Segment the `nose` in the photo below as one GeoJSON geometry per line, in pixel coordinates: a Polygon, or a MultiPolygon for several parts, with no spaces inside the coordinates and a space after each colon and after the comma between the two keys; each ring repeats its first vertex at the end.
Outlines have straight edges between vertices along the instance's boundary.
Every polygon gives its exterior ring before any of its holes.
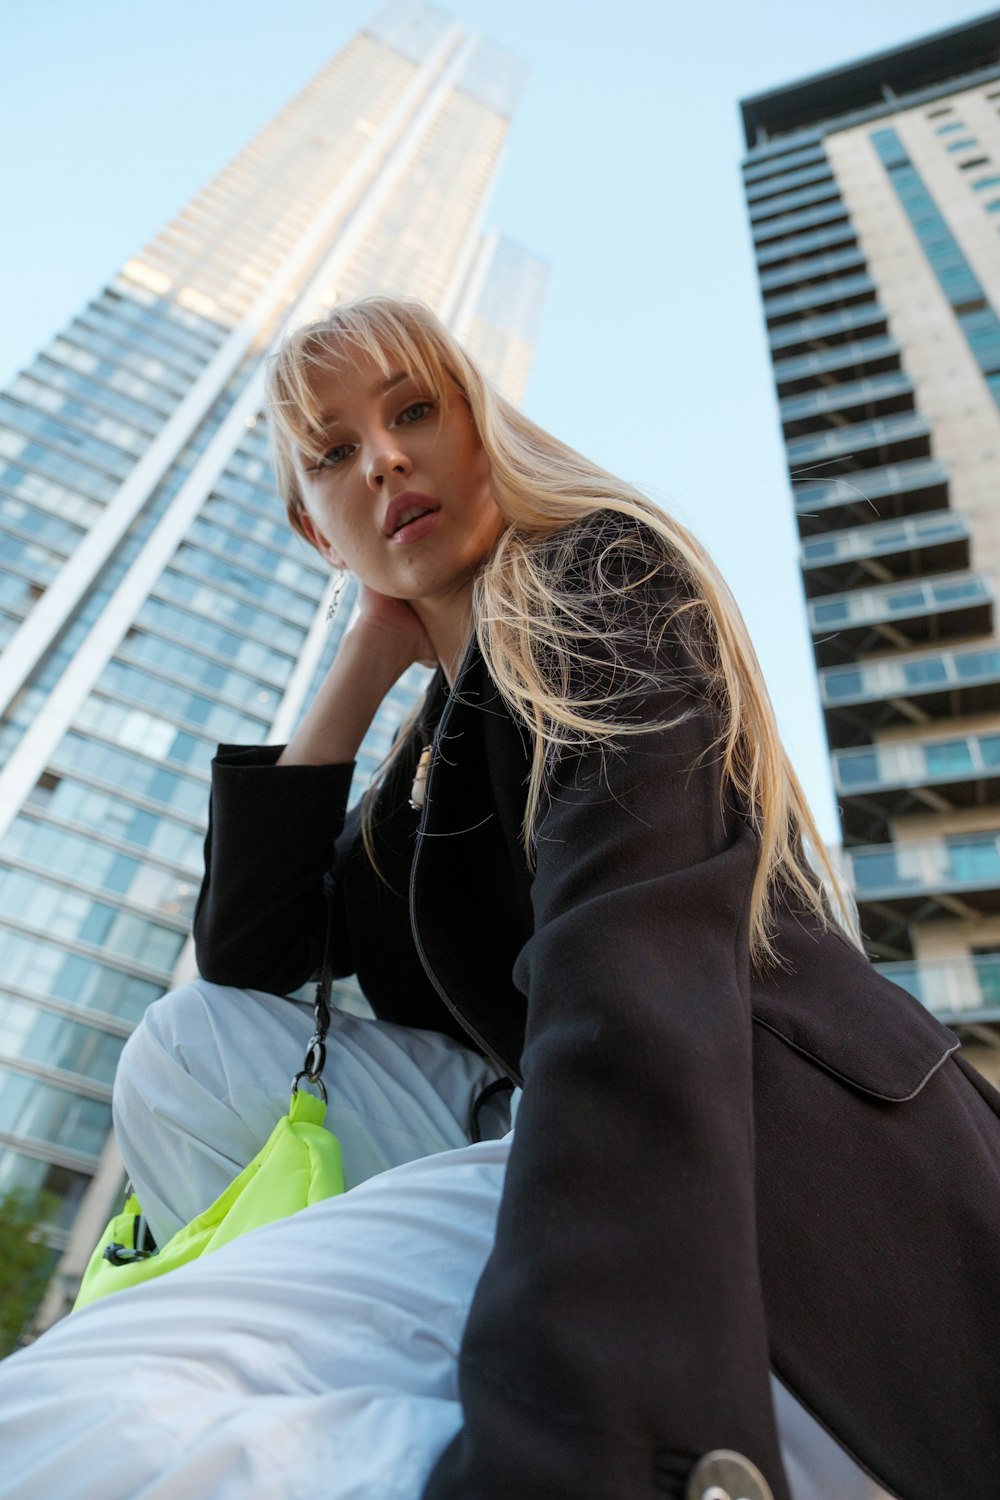
{"type": "Polygon", "coordinates": [[[385,432],[382,436],[372,447],[367,467],[367,480],[370,488],[377,492],[383,487],[387,478],[392,475],[407,477],[412,473],[412,465],[408,457],[396,439],[396,434],[390,430],[385,432]]]}

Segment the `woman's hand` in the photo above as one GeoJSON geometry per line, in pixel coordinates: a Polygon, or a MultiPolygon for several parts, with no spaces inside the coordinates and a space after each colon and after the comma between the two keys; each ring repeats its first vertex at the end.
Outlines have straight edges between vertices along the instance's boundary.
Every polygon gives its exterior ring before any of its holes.
{"type": "Polygon", "coordinates": [[[437,665],[433,646],[417,614],[408,604],[361,585],[358,618],[345,635],[335,659],[297,731],[276,764],[311,765],[351,763],[386,694],[405,671],[416,662],[437,665]]]}
{"type": "Polygon", "coordinates": [[[362,582],[358,598],[359,614],[352,631],[360,631],[376,643],[381,639],[396,646],[405,655],[410,656],[407,665],[418,663],[427,666],[437,666],[437,658],[433,646],[419,617],[407,602],[378,592],[362,582]]]}

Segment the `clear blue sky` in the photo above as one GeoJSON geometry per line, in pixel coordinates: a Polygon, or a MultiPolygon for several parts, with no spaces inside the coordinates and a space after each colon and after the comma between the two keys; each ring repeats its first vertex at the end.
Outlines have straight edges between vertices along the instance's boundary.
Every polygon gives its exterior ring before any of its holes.
{"type": "MultiPolygon", "coordinates": [[[[686,0],[443,0],[459,20],[517,51],[532,68],[490,220],[550,261],[554,273],[526,409],[535,419],[587,454],[638,484],[693,528],[713,553],[737,595],[760,653],[785,738],[827,837],[836,839],[836,822],[796,564],[796,542],[740,182],[739,98],[986,13],[949,0],[847,0],[815,7],[784,0],[724,0],[693,6],[686,0]]],[[[7,380],[373,13],[375,0],[177,0],[158,8],[118,0],[36,0],[6,8],[0,31],[5,80],[0,100],[0,197],[6,222],[0,242],[0,385],[7,380]]]]}

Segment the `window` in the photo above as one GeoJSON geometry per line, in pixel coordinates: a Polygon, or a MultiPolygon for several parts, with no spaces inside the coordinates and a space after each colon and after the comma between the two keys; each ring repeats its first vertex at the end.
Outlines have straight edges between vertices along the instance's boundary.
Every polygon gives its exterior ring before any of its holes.
{"type": "Polygon", "coordinates": [[[961,139],[952,141],[947,144],[947,150],[950,152],[956,152],[974,147],[978,145],[978,141],[972,137],[964,137],[961,139]]]}
{"type": "Polygon", "coordinates": [[[965,129],[964,122],[958,121],[952,121],[936,128],[936,133],[942,136],[951,133],[965,129]]]}
{"type": "Polygon", "coordinates": [[[925,749],[925,762],[928,774],[938,777],[961,773],[969,773],[974,769],[970,745],[966,739],[928,745],[925,749]]]}
{"type": "Polygon", "coordinates": [[[991,165],[991,159],[987,154],[976,158],[972,158],[959,164],[960,170],[967,171],[983,166],[991,165]]]}

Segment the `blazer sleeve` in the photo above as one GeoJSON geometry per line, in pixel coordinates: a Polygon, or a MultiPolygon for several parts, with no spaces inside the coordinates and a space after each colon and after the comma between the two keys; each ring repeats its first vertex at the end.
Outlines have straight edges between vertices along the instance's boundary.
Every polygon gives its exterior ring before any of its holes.
{"type": "Polygon", "coordinates": [[[200,973],[212,982],[290,994],[314,975],[321,963],[329,900],[334,901],[332,959],[335,978],[354,973],[346,922],[337,916],[335,882],[324,882],[324,875],[335,864],[337,840],[344,831],[353,764],[276,767],[282,746],[244,747],[222,745],[213,763],[209,823],[205,846],[205,874],[194,916],[195,951],[200,973]]]}
{"type": "Polygon", "coordinates": [[[734,1449],[758,1464],[778,1500],[788,1500],[769,1386],[768,1349],[755,1231],[748,911],[758,838],[720,780],[717,717],[680,623],[667,622],[675,586],[661,576],[638,601],[636,662],[649,684],[633,711],[665,727],[622,739],[607,757],[591,751],[561,758],[539,833],[533,890],[534,932],[518,957],[514,975],[528,1002],[524,1082],[493,1250],[473,1300],[459,1360],[465,1424],[432,1471],[424,1500],[621,1500],[684,1495],[691,1468],[710,1449],[734,1449]]]}

